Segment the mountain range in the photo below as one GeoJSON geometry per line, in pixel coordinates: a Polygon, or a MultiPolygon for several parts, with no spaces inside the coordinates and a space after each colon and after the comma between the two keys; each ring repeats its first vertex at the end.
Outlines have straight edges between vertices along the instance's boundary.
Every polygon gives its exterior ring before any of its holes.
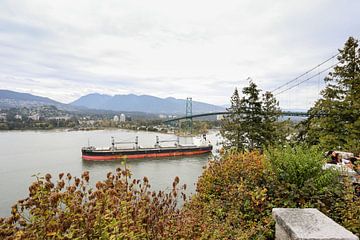
{"type": "MultiPolygon", "coordinates": [[[[26,93],[22,93],[8,90],[0,90],[0,108],[23,107],[31,107],[45,105],[53,105],[62,110],[75,111],[90,109],[116,111],[154,113],[161,114],[185,114],[186,100],[180,99],[176,99],[171,97],[163,98],[147,95],[136,95],[132,94],[124,95],[117,95],[113,96],[94,93],[83,96],[68,105],[51,99],[26,93]]],[[[193,113],[200,113],[220,111],[224,111],[225,108],[218,106],[196,101],[192,101],[192,107],[193,113]]]]}
{"type": "MultiPolygon", "coordinates": [[[[81,97],[77,100],[71,103],[71,105],[79,107],[85,107],[93,109],[100,109],[118,111],[136,111],[150,113],[178,114],[185,114],[186,100],[180,99],[176,99],[172,97],[165,98],[161,98],[148,95],[136,95],[132,94],[124,95],[117,95],[113,96],[94,93],[81,97]]],[[[196,101],[192,101],[192,109],[193,113],[200,113],[209,112],[224,111],[223,107],[218,106],[196,101]]]]}
{"type": "Polygon", "coordinates": [[[67,110],[72,111],[76,109],[71,105],[58,102],[49,98],[34,95],[26,93],[22,93],[8,90],[1,90],[0,88],[0,108],[6,108],[27,107],[33,107],[47,105],[51,105],[55,106],[59,109],[63,110],[67,110]]]}

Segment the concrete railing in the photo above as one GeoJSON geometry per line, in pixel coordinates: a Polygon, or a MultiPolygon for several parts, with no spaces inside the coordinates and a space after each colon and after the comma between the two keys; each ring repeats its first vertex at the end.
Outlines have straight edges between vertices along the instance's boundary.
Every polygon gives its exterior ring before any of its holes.
{"type": "Polygon", "coordinates": [[[359,238],[344,228],[322,213],[318,210],[313,208],[302,209],[294,208],[273,208],[273,217],[276,222],[276,226],[275,230],[276,240],[359,240],[359,238]]]}

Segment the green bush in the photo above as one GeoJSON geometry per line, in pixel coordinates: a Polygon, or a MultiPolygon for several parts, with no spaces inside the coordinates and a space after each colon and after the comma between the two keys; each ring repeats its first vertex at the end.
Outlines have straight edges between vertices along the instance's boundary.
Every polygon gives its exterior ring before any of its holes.
{"type": "Polygon", "coordinates": [[[297,188],[305,190],[310,185],[315,184],[316,190],[321,191],[329,187],[334,188],[340,186],[338,179],[339,177],[337,172],[329,169],[324,171],[323,167],[326,162],[324,155],[316,146],[310,147],[303,145],[299,145],[292,147],[288,145],[283,147],[275,147],[271,148],[265,152],[266,159],[269,167],[276,175],[277,180],[289,184],[294,184],[297,188]]]}
{"type": "Polygon", "coordinates": [[[317,208],[324,213],[354,233],[360,235],[360,199],[355,196],[353,186],[345,179],[340,183],[337,173],[330,170],[322,170],[323,161],[319,152],[315,149],[308,150],[304,147],[297,147],[293,149],[288,147],[279,149],[272,149],[264,155],[254,152],[242,154],[231,154],[225,157],[220,161],[210,163],[198,182],[197,193],[185,207],[184,212],[188,212],[190,224],[185,225],[191,227],[187,231],[193,233],[192,238],[219,239],[274,239],[274,223],[271,216],[272,208],[278,207],[291,208],[317,208]]]}

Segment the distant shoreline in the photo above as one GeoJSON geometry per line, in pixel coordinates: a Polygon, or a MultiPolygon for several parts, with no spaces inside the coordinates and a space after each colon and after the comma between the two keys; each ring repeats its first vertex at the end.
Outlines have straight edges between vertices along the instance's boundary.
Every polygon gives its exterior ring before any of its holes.
{"type": "Polygon", "coordinates": [[[112,128],[108,127],[110,128],[106,128],[88,129],[89,130],[83,129],[78,129],[64,128],[44,129],[20,129],[4,130],[0,130],[0,133],[9,132],[78,132],[95,131],[114,130],[124,130],[134,132],[151,132],[165,134],[173,134],[175,133],[167,132],[148,131],[142,130],[136,130],[124,128],[112,128]]]}

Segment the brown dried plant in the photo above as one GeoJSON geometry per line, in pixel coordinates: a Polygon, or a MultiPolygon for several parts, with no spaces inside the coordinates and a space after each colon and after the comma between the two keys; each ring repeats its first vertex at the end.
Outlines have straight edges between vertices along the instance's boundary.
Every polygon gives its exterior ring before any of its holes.
{"type": "Polygon", "coordinates": [[[47,174],[43,177],[36,176],[36,180],[29,188],[29,196],[25,199],[18,201],[12,208],[10,217],[0,219],[0,239],[172,239],[177,233],[177,226],[181,225],[180,211],[177,206],[181,197],[185,200],[186,196],[183,192],[179,193],[185,186],[179,187],[179,178],[175,177],[172,190],[167,193],[163,191],[155,192],[150,190],[149,180],[145,177],[141,180],[131,178],[130,170],[117,168],[115,173],[108,172],[106,180],[97,182],[94,189],[89,185],[89,171],[84,172],[79,179],[63,173],[59,174],[57,182],[53,182],[51,174],[47,174]]]}

